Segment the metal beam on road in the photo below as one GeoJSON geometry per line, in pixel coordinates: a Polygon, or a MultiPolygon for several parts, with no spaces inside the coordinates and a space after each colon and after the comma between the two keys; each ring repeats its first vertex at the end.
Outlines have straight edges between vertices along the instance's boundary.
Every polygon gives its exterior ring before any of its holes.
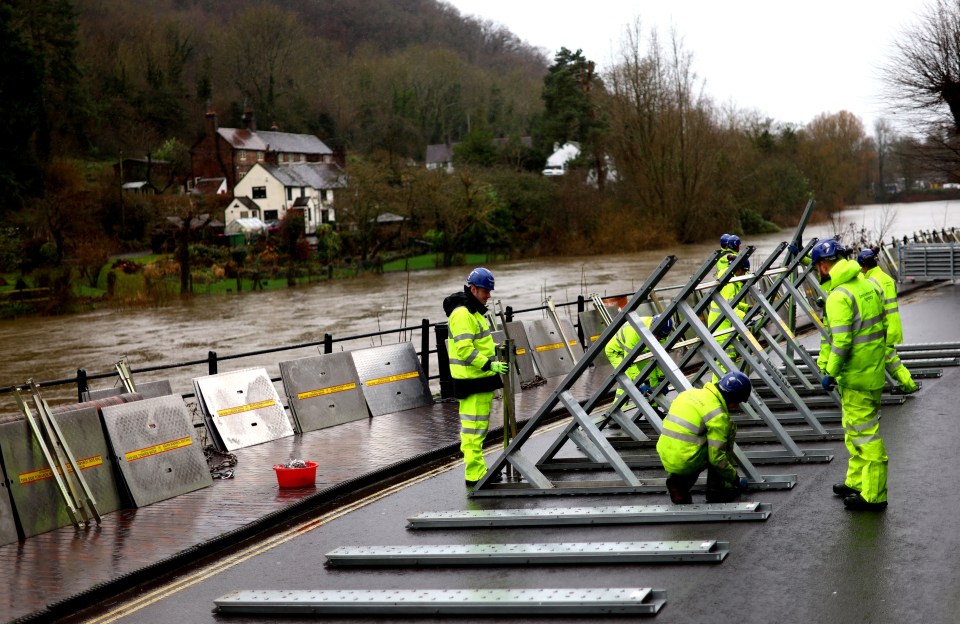
{"type": "Polygon", "coordinates": [[[690,562],[721,562],[729,552],[729,542],[706,539],[704,540],[544,543],[516,544],[457,544],[445,545],[340,547],[326,554],[327,565],[360,567],[377,566],[516,565],[525,565],[690,562]]]}
{"type": "Polygon", "coordinates": [[[240,590],[229,593],[215,600],[216,612],[223,614],[266,614],[277,615],[308,614],[443,615],[589,615],[612,614],[654,615],[667,603],[665,590],[638,587],[593,589],[577,588],[549,589],[516,589],[374,590],[240,590]]]}
{"type": "Polygon", "coordinates": [[[773,507],[768,503],[750,502],[682,505],[645,505],[520,509],[506,509],[424,512],[408,518],[408,529],[441,529],[464,528],[590,525],[675,523],[690,522],[761,521],[769,517],[773,507]]]}

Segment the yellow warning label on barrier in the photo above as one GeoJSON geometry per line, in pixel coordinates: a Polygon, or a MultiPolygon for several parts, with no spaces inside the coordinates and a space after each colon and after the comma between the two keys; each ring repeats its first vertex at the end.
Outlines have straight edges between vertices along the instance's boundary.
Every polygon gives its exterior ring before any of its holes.
{"type": "Polygon", "coordinates": [[[524,348],[516,348],[515,351],[515,355],[519,356],[527,354],[527,350],[524,348]]]}
{"type": "Polygon", "coordinates": [[[597,339],[599,338],[600,334],[598,334],[590,337],[590,339],[591,343],[596,342],[597,339]]]}
{"type": "Polygon", "coordinates": [[[192,445],[193,441],[190,435],[185,437],[158,444],[125,453],[124,457],[126,461],[131,462],[148,457],[192,445]]]}
{"type": "MultiPolygon", "coordinates": [[[[51,468],[43,468],[43,469],[22,473],[18,475],[19,484],[23,485],[52,478],[53,474],[51,468]]],[[[76,461],[81,471],[98,466],[103,465],[103,460],[101,455],[96,455],[76,461]]],[[[69,465],[67,467],[68,472],[73,473],[73,467],[69,465]]],[[[64,474],[58,467],[58,474],[64,474]]]]}
{"type": "Polygon", "coordinates": [[[332,386],[327,388],[317,389],[299,393],[297,395],[297,400],[303,400],[317,397],[356,389],[357,385],[353,382],[352,382],[332,386]]]}
{"type": "Polygon", "coordinates": [[[274,406],[276,402],[272,399],[262,401],[246,405],[230,408],[223,409],[218,411],[217,415],[221,417],[233,415],[244,412],[257,410],[262,408],[274,406]]]}
{"type": "MultiPolygon", "coordinates": [[[[563,348],[564,346],[563,342],[559,342],[538,346],[534,348],[538,352],[542,352],[557,349],[563,348]]],[[[578,341],[574,340],[569,340],[568,342],[570,346],[576,346],[578,341]]]]}
{"type": "Polygon", "coordinates": [[[417,378],[419,377],[419,373],[415,371],[408,372],[369,380],[365,382],[367,386],[371,386],[417,378]]]}

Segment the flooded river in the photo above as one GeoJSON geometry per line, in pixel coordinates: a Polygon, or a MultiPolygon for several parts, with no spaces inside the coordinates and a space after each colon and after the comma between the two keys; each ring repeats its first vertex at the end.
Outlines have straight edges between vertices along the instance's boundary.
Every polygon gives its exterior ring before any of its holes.
{"type": "MultiPolygon", "coordinates": [[[[112,371],[116,362],[125,357],[132,368],[204,359],[210,349],[223,356],[266,348],[320,341],[325,333],[340,337],[396,328],[429,319],[431,323],[444,320],[441,304],[443,297],[460,288],[471,267],[373,275],[282,290],[198,297],[154,308],[104,309],[65,317],[27,318],[0,322],[0,332],[7,355],[0,364],[0,387],[22,383],[27,379],[47,380],[74,377],[80,367],[91,373],[112,371]]],[[[638,253],[517,260],[490,265],[496,276],[497,289],[493,298],[520,310],[541,305],[548,294],[556,303],[575,300],[578,295],[633,293],[666,255],[675,254],[679,260],[662,283],[681,285],[717,246],[712,242],[638,253]]],[[[885,237],[909,235],[916,231],[960,226],[960,201],[873,205],[846,211],[838,224],[841,230],[851,225],[885,237]]],[[[318,353],[316,347],[222,363],[220,371],[259,365],[275,367],[277,362],[318,353]]],[[[137,381],[170,378],[177,392],[191,392],[190,378],[207,374],[204,365],[189,369],[135,375],[137,381]]],[[[754,258],[764,259],[779,241],[790,238],[792,229],[775,234],[745,238],[744,243],[758,246],[754,258]]],[[[833,236],[835,224],[809,225],[804,238],[833,236]]],[[[347,346],[352,349],[381,343],[375,342],[347,346]]],[[[110,382],[98,381],[93,387],[105,387],[110,382]]]]}

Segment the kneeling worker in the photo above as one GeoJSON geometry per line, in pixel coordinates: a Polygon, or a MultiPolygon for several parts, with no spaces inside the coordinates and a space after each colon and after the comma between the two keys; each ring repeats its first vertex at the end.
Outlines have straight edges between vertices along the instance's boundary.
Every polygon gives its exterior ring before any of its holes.
{"type": "Polygon", "coordinates": [[[466,485],[473,486],[488,472],[481,449],[487,434],[494,390],[504,387],[500,375],[508,373],[508,364],[494,360],[496,346],[485,314],[487,310],[486,304],[494,288],[494,276],[488,269],[480,267],[473,270],[468,276],[463,291],[454,293],[443,300],[443,309],[449,318],[447,347],[454,394],[459,401],[459,415],[461,423],[460,448],[464,456],[466,485]]]}
{"type": "Polygon", "coordinates": [[[717,384],[708,382],[701,389],[693,388],[680,393],[671,405],[656,446],[661,461],[668,475],[666,483],[673,504],[688,504],[692,502],[690,492],[703,469],[707,470],[707,486],[706,499],[708,503],[730,502],[737,499],[746,485],[746,479],[741,479],[731,462],[736,431],[736,427],[729,417],[729,411],[739,409],[740,404],[748,399],[753,387],[748,377],[740,371],[733,371],[725,374],[717,384]]]}

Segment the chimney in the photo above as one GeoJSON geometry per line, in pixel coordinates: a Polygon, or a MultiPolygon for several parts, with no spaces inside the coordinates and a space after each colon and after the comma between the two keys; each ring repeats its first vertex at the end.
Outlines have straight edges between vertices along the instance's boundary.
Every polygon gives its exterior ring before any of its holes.
{"type": "Polygon", "coordinates": [[[242,121],[244,128],[252,132],[256,132],[256,123],[253,111],[251,108],[246,108],[243,113],[242,117],[242,121]]]}
{"type": "Polygon", "coordinates": [[[218,129],[217,113],[211,110],[206,113],[205,118],[205,133],[209,136],[215,135],[218,129]]]}

